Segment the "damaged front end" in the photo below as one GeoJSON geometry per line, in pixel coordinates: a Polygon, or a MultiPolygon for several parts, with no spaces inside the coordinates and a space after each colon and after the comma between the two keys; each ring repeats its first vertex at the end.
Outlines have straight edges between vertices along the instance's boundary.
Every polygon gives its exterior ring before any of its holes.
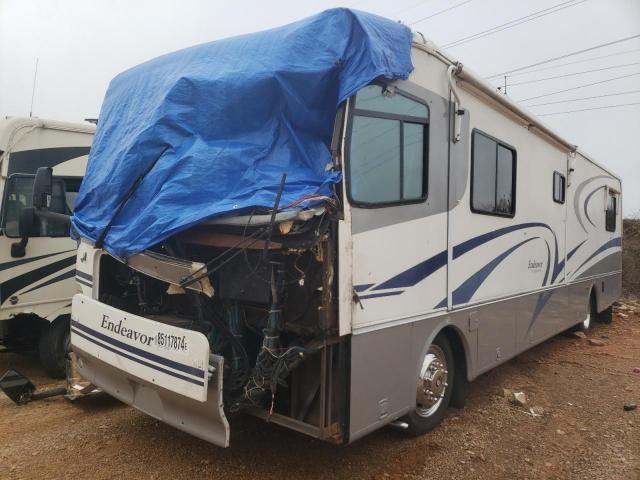
{"type": "Polygon", "coordinates": [[[319,438],[342,443],[345,431],[348,342],[338,335],[335,274],[338,208],[332,199],[315,199],[313,208],[288,207],[276,214],[277,209],[255,209],[242,215],[207,221],[174,236],[145,252],[122,261],[83,240],[78,256],[77,275],[83,292],[74,298],[72,321],[72,346],[79,356],[78,365],[82,376],[114,396],[167,423],[220,446],[229,446],[228,416],[244,411],[319,438]]]}

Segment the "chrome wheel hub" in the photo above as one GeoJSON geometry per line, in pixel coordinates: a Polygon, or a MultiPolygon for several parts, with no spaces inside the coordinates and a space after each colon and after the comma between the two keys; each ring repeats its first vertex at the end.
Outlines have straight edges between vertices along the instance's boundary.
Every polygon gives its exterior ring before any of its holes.
{"type": "Polygon", "coordinates": [[[586,318],[583,322],[583,326],[585,330],[589,328],[590,327],[591,319],[591,314],[589,313],[586,318]]]}
{"type": "Polygon", "coordinates": [[[448,385],[448,372],[447,368],[446,357],[442,349],[436,345],[431,345],[427,353],[424,358],[417,384],[416,399],[416,413],[422,417],[428,417],[434,414],[440,406],[444,398],[448,385]]]}

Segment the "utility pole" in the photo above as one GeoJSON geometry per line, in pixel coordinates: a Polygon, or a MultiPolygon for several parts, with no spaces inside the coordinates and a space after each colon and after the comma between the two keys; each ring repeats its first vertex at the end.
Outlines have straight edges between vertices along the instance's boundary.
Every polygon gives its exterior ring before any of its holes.
{"type": "Polygon", "coordinates": [[[29,117],[31,118],[33,115],[33,108],[34,98],[36,86],[36,81],[37,77],[38,67],[39,58],[37,56],[36,60],[34,77],[33,81],[32,94],[30,109],[29,117]]]}

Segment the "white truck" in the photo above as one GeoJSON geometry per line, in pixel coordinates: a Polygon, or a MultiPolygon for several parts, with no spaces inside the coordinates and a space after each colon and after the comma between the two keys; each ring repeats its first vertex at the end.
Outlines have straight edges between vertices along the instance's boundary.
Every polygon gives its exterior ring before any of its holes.
{"type": "Polygon", "coordinates": [[[64,356],[69,346],[69,319],[71,308],[71,298],[75,292],[74,272],[76,242],[69,238],[69,225],[42,218],[33,223],[28,232],[20,232],[19,222],[25,208],[32,205],[33,178],[39,167],[53,168],[55,194],[49,207],[52,212],[68,214],[73,210],[73,204],[85,171],[87,160],[95,129],[95,125],[73,123],[35,118],[10,117],[0,120],[0,196],[1,200],[0,229],[0,340],[6,347],[20,349],[36,342],[42,363],[48,374],[54,377],[64,377],[64,356]]]}

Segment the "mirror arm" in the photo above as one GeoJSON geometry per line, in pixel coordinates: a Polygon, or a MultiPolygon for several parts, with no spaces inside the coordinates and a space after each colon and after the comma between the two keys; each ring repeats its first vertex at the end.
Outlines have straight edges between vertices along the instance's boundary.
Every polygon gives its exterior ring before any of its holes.
{"type": "Polygon", "coordinates": [[[70,223],[71,216],[64,214],[50,211],[45,208],[36,208],[35,213],[37,216],[58,222],[67,224],[71,224],[70,223]]]}

